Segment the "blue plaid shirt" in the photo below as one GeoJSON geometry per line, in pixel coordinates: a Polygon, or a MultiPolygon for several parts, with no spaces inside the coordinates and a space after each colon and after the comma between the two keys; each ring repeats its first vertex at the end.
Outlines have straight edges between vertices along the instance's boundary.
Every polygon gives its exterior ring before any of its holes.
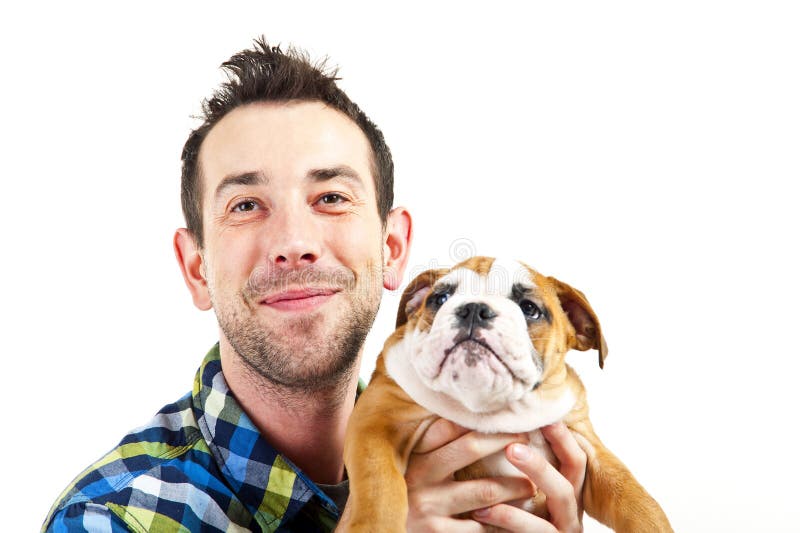
{"type": "Polygon", "coordinates": [[[208,354],[197,372],[192,393],[165,407],[147,424],[129,433],[117,447],[77,477],[54,505],[43,525],[42,532],[84,531],[101,532],[134,531],[182,532],[293,531],[308,532],[331,531],[340,516],[334,503],[290,461],[278,453],[262,436],[231,393],[223,376],[218,344],[208,354]]]}

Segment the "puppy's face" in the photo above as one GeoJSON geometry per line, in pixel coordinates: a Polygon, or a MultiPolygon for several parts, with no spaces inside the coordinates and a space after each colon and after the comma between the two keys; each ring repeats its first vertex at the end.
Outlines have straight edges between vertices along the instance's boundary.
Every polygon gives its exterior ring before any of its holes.
{"type": "Polygon", "coordinates": [[[429,389],[447,395],[474,413],[493,413],[514,404],[554,379],[562,378],[564,353],[571,347],[582,349],[597,347],[601,353],[601,364],[605,351],[597,320],[582,294],[557,280],[543,276],[522,263],[477,257],[463,262],[450,270],[429,271],[418,277],[406,290],[398,317],[398,325],[405,324],[403,341],[410,364],[421,382],[429,389]]]}

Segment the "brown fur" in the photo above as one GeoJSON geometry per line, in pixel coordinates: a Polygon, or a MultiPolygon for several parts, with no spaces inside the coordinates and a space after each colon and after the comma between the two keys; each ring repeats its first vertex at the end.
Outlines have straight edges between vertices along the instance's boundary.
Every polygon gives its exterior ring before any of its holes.
{"type": "MultiPolygon", "coordinates": [[[[407,491],[404,477],[410,454],[437,416],[415,403],[387,373],[383,354],[418,323],[429,327],[432,320],[423,304],[407,309],[407,304],[419,291],[431,286],[448,271],[441,269],[420,274],[406,289],[399,307],[396,330],[386,342],[369,385],[359,400],[349,422],[345,450],[345,461],[350,483],[350,494],[346,512],[339,525],[340,531],[364,531],[405,532],[408,507],[407,491]]],[[[563,360],[569,348],[581,350],[597,349],[601,368],[608,350],[597,317],[583,294],[564,283],[529,269],[530,275],[539,289],[538,296],[552,312],[552,323],[538,323],[529,327],[529,334],[537,350],[545,360],[545,370],[539,390],[543,396],[557,395],[566,387],[570,387],[577,399],[574,407],[564,420],[587,455],[587,469],[583,492],[583,505],[589,515],[617,532],[672,532],[666,515],[625,466],[601,443],[589,421],[585,390],[578,376],[563,360]]],[[[466,267],[486,275],[494,259],[478,257],[470,259],[456,267],[466,267]]],[[[479,462],[456,474],[457,479],[488,477],[488,473],[479,462]]],[[[545,495],[537,494],[535,514],[546,516],[545,495]]]]}

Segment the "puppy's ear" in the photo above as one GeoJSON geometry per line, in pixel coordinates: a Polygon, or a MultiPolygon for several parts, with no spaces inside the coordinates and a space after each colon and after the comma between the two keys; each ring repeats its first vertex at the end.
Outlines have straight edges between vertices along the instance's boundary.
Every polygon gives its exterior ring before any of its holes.
{"type": "Polygon", "coordinates": [[[562,308],[567,316],[575,331],[575,336],[572,340],[570,347],[581,350],[597,349],[599,354],[599,365],[602,369],[608,350],[607,345],[603,336],[598,318],[582,292],[550,276],[549,280],[553,283],[562,308]]]}
{"type": "Polygon", "coordinates": [[[431,269],[420,274],[407,286],[404,292],[399,305],[396,322],[396,329],[403,325],[408,321],[408,317],[418,310],[425,298],[431,290],[436,281],[448,271],[447,269],[431,269]]]}

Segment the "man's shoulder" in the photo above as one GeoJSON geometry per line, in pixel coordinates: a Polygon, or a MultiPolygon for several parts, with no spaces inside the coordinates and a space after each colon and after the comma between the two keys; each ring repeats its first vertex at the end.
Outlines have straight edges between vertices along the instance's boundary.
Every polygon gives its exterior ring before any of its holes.
{"type": "MultiPolygon", "coordinates": [[[[117,446],[79,475],[62,494],[52,509],[43,527],[47,529],[55,519],[60,520],[72,519],[84,524],[88,520],[108,520],[112,525],[116,520],[111,513],[128,525],[155,517],[169,506],[184,505],[197,493],[203,493],[216,481],[216,464],[211,456],[208,446],[199,428],[193,411],[191,394],[187,394],[179,400],[162,408],[148,423],[133,430],[124,437],[117,446]]],[[[179,516],[181,510],[175,509],[179,516]]]]}

